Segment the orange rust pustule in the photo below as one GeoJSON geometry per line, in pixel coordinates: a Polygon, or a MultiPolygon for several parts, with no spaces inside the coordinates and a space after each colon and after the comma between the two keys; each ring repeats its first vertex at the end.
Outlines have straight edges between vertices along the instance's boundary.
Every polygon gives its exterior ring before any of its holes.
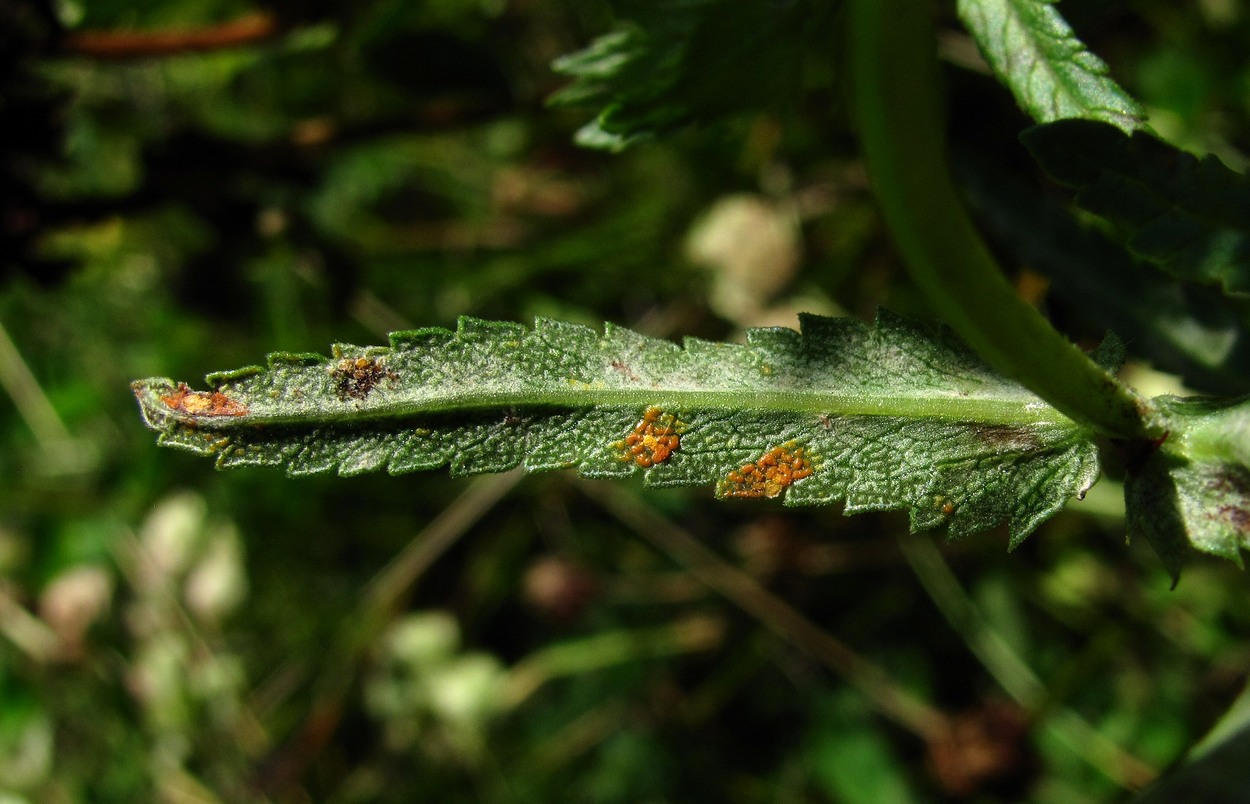
{"type": "Polygon", "coordinates": [[[184,383],[180,383],[175,392],[161,397],[161,402],[171,409],[193,416],[242,416],[248,413],[248,407],[219,391],[205,392],[193,391],[184,383]]]}
{"type": "Polygon", "coordinates": [[[814,469],[804,447],[789,442],[768,451],[756,461],[729,472],[718,484],[718,496],[749,498],[767,497],[772,498],[779,496],[783,490],[797,481],[813,474],[814,469]]]}
{"type": "Polygon", "coordinates": [[[631,461],[640,467],[647,468],[666,461],[680,445],[680,424],[672,414],[663,413],[658,407],[650,407],[644,413],[642,418],[625,439],[614,443],[613,447],[620,451],[620,460],[631,461]]]}
{"type": "Polygon", "coordinates": [[[342,400],[350,399],[365,400],[378,383],[385,379],[394,380],[399,377],[392,371],[387,370],[382,359],[376,358],[359,357],[342,359],[331,371],[331,375],[335,382],[337,395],[342,400]]]}

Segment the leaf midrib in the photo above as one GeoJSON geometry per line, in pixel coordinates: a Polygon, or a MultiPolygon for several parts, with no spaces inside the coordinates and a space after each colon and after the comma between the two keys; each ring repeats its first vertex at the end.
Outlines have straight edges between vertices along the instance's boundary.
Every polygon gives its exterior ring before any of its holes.
{"type": "Polygon", "coordinates": [[[635,408],[640,411],[652,406],[671,411],[756,411],[847,416],[873,416],[970,422],[1004,425],[1054,424],[1076,426],[1071,420],[1040,400],[934,395],[851,395],[823,392],[785,391],[700,390],[655,388],[622,389],[574,388],[563,390],[520,391],[509,389],[480,389],[414,399],[397,396],[391,400],[380,398],[386,391],[375,391],[375,401],[364,404],[290,410],[261,410],[241,416],[190,416],[173,412],[175,418],[201,428],[224,430],[260,425],[307,426],[356,425],[367,422],[496,410],[548,409],[635,408]]]}

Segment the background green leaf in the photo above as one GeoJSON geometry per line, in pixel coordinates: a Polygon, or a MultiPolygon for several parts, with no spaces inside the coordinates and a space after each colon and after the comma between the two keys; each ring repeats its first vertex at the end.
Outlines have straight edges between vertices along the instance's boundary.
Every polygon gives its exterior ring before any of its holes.
{"type": "Polygon", "coordinates": [[[1229,295],[1250,295],[1250,219],[1244,211],[1250,208],[1250,179],[1229,169],[1213,155],[1197,159],[1140,130],[1130,136],[1106,124],[1073,120],[1033,128],[1021,134],[1026,146],[1046,171],[1058,182],[1076,189],[1078,205],[1115,223],[1125,235],[1127,246],[1134,254],[1153,262],[1176,277],[1195,282],[1218,283],[1229,295]]]}
{"type": "Polygon", "coordinates": [[[1110,78],[1107,65],[1087,49],[1060,14],[1053,0],[958,0],[959,15],[999,79],[1010,88],[1020,106],[1037,122],[1044,123],[1067,118],[1078,118],[1104,121],[1126,131],[1140,127],[1143,115],[1141,107],[1110,78]]]}
{"type": "Polygon", "coordinates": [[[788,108],[801,96],[812,77],[808,49],[827,50],[833,40],[830,3],[811,0],[683,0],[674,4],[648,0],[620,0],[612,5],[625,22],[621,29],[598,38],[585,50],[560,58],[553,68],[576,80],[551,98],[556,105],[601,107],[594,121],[579,130],[578,141],[585,146],[618,150],[634,142],[695,123],[707,124],[732,115],[788,108]]]}
{"type": "Polygon", "coordinates": [[[1244,402],[1217,402],[1200,398],[1161,399],[1169,427],[1169,436],[1139,467],[1131,465],[1125,488],[1130,533],[1144,535],[1164,560],[1174,577],[1179,577],[1180,567],[1190,549],[1226,558],[1242,567],[1242,551],[1250,548],[1250,405],[1244,402]]]}
{"type": "Polygon", "coordinates": [[[971,154],[961,154],[960,167],[968,197],[994,242],[1020,265],[1050,280],[1048,301],[1053,309],[1075,314],[1088,324],[1089,337],[1096,337],[1106,328],[1118,334],[1131,348],[1131,352],[1159,369],[1179,376],[1194,391],[1234,396],[1250,392],[1250,314],[1242,301],[1225,296],[1216,289],[1180,281],[1149,262],[1133,258],[1111,236],[1085,220],[1059,199],[1036,193],[1036,183],[1014,175],[1005,163],[990,164],[971,154]]]}

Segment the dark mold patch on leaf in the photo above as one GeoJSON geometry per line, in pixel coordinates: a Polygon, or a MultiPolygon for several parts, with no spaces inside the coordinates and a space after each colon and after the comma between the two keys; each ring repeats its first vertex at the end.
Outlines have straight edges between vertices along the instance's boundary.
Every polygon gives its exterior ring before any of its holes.
{"type": "Polygon", "coordinates": [[[1030,452],[1041,448],[1041,442],[1035,433],[1026,428],[1001,425],[987,425],[975,427],[975,434],[982,442],[1000,452],[1030,452]]]}
{"type": "Polygon", "coordinates": [[[340,360],[330,372],[335,384],[335,390],[340,400],[354,399],[364,401],[378,384],[384,380],[398,380],[398,374],[387,369],[382,358],[360,357],[340,360]]]}

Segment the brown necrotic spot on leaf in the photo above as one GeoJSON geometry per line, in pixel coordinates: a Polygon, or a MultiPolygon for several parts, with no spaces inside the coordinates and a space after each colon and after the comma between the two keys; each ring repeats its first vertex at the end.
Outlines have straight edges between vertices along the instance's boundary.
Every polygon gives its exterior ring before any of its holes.
{"type": "Polygon", "coordinates": [[[755,461],[730,472],[718,483],[717,495],[721,497],[778,497],[787,486],[814,473],[813,466],[805,448],[792,441],[768,451],[755,461]]]}
{"type": "Polygon", "coordinates": [[[1250,473],[1234,465],[1220,465],[1217,471],[1213,473],[1208,484],[1208,492],[1213,495],[1227,496],[1232,495],[1244,498],[1250,498],[1250,473]]]}
{"type": "Polygon", "coordinates": [[[1250,512],[1243,507],[1226,505],[1218,508],[1216,512],[1219,519],[1225,523],[1238,533],[1246,533],[1250,532],[1250,512]]]}
{"type": "Polygon", "coordinates": [[[671,414],[665,413],[656,407],[650,407],[644,413],[642,418],[631,432],[621,441],[615,442],[613,447],[618,450],[622,461],[631,461],[641,467],[645,468],[667,461],[680,445],[680,432],[683,425],[671,414]]]}
{"type": "Polygon", "coordinates": [[[387,369],[382,358],[366,357],[341,359],[331,370],[331,375],[335,383],[336,392],[340,400],[352,399],[365,400],[381,380],[395,380],[399,377],[394,372],[387,369]]]}
{"type": "Polygon", "coordinates": [[[172,410],[195,416],[242,416],[248,413],[247,406],[218,391],[206,392],[191,391],[185,383],[180,383],[175,392],[161,397],[161,402],[172,410]]]}
{"type": "Polygon", "coordinates": [[[1207,481],[1206,490],[1209,497],[1220,500],[1222,504],[1210,507],[1206,513],[1208,518],[1226,526],[1238,533],[1250,533],[1250,475],[1245,470],[1235,466],[1227,465],[1222,467],[1207,481]]]}
{"type": "Polygon", "coordinates": [[[631,382],[635,382],[639,381],[639,377],[634,373],[628,364],[618,358],[614,358],[610,363],[611,368],[625,377],[631,382]]]}
{"type": "Polygon", "coordinates": [[[1030,452],[1041,448],[1041,443],[1036,434],[1025,428],[1002,425],[983,425],[975,428],[976,435],[982,442],[1000,452],[1030,452]]]}

